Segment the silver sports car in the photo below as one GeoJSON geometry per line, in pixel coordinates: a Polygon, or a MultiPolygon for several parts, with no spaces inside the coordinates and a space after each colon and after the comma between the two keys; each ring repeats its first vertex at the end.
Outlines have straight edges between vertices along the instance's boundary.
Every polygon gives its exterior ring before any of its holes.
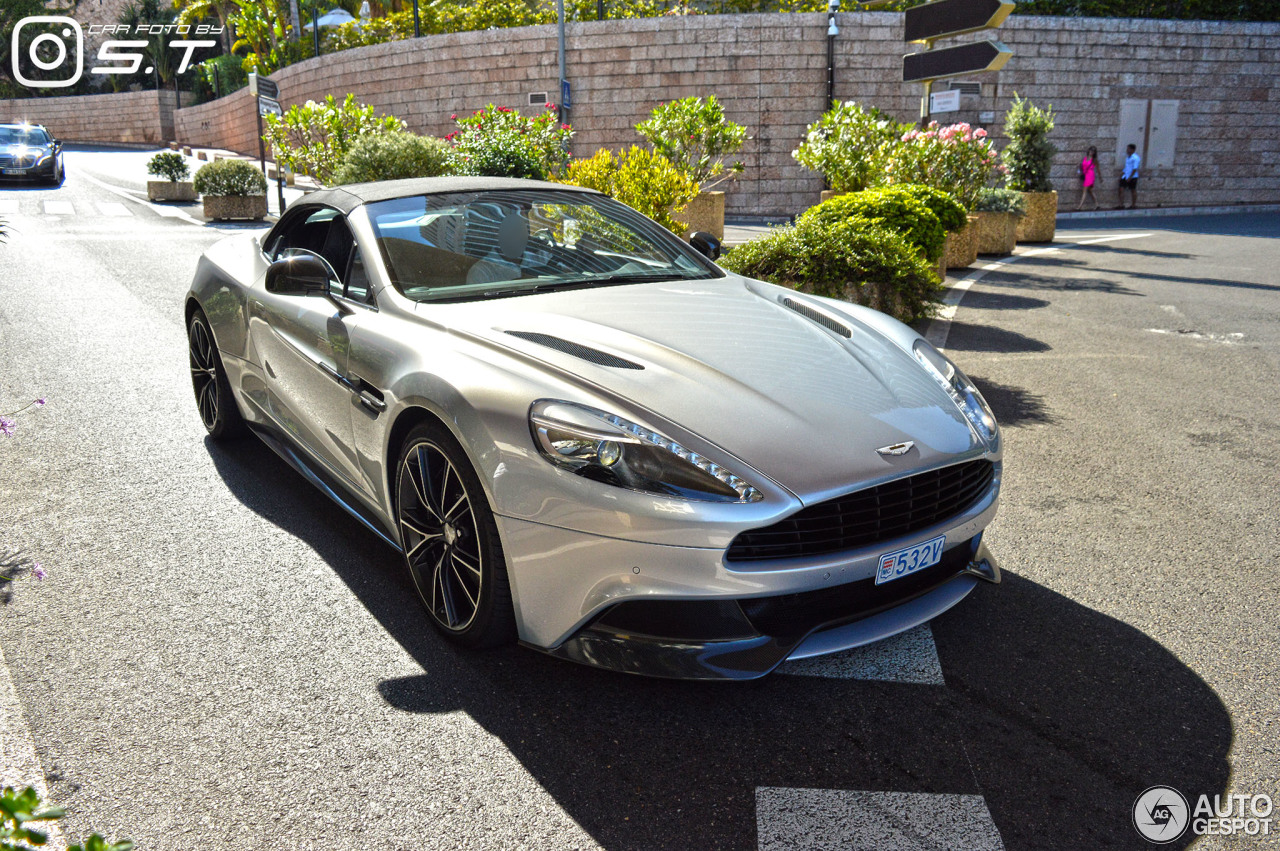
{"type": "Polygon", "coordinates": [[[647,675],[711,679],[759,678],[783,662],[866,644],[923,623],[960,602],[980,580],[1000,581],[981,534],[995,514],[1001,477],[1000,433],[989,408],[969,379],[914,330],[878,312],[728,274],[714,264],[720,246],[704,233],[685,243],[637,212],[596,192],[549,183],[481,178],[441,178],[358,185],[315,192],[294,204],[264,238],[233,235],[202,256],[186,304],[191,370],[200,417],[216,440],[253,430],[299,472],[402,554],[432,625],[446,638],[472,648],[516,640],[564,659],[647,675]]]}

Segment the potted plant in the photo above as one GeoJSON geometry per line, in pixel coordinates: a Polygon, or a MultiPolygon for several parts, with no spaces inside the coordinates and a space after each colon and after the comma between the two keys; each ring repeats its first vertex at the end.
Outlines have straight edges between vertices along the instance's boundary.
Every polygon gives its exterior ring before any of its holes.
{"type": "Polygon", "coordinates": [[[163,180],[147,180],[148,201],[195,201],[196,193],[193,183],[186,180],[190,173],[190,169],[184,157],[178,153],[167,151],[156,154],[147,164],[147,174],[163,178],[163,180]]]}
{"type": "Polygon", "coordinates": [[[976,200],[974,209],[977,214],[977,253],[1007,255],[1012,253],[1016,245],[1018,224],[1026,212],[1026,203],[1023,193],[1007,189],[989,189],[983,189],[976,200]]]}
{"type": "Polygon", "coordinates": [[[652,111],[650,119],[636,125],[636,129],[651,145],[654,153],[660,155],[700,187],[698,194],[687,206],[680,217],[689,225],[685,235],[700,231],[708,232],[723,240],[725,202],[724,191],[711,191],[716,186],[742,173],[745,167],[742,162],[725,163],[725,158],[738,152],[748,139],[746,128],[726,119],[722,106],[713,95],[706,98],[690,97],[663,104],[652,111]]]}
{"type": "Polygon", "coordinates": [[[873,108],[864,108],[854,101],[836,104],[815,123],[808,126],[805,139],[792,155],[804,168],[820,173],[830,188],[822,192],[821,201],[846,193],[861,191],[874,185],[882,178],[887,159],[908,127],[886,117],[873,108]]]}
{"type": "Polygon", "coordinates": [[[203,197],[205,217],[212,220],[245,219],[259,220],[267,214],[267,182],[262,172],[254,165],[244,160],[234,159],[222,159],[204,166],[195,175],[194,187],[203,197]]]}
{"type": "Polygon", "coordinates": [[[1005,116],[1005,132],[1009,139],[1002,156],[1008,169],[1006,180],[1007,188],[1024,193],[1027,214],[1018,223],[1017,238],[1019,242],[1052,242],[1056,227],[1057,195],[1050,181],[1052,159],[1057,149],[1047,138],[1054,127],[1054,118],[1051,105],[1047,110],[1042,110],[1015,94],[1015,102],[1005,116]]]}

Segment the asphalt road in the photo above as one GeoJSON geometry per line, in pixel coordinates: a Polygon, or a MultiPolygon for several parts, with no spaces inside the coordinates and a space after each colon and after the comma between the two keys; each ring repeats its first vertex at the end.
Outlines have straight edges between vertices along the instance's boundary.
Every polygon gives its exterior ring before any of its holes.
{"type": "MultiPolygon", "coordinates": [[[[1147,848],[1130,823],[1133,801],[1147,786],[1170,785],[1185,794],[1280,793],[1280,633],[1277,622],[1280,487],[1280,216],[1164,219],[1059,232],[1060,241],[1129,236],[1022,257],[973,284],[948,331],[948,351],[980,383],[1005,426],[1006,477],[1002,510],[987,539],[1007,572],[1001,587],[983,587],[916,637],[923,651],[898,643],[749,685],[713,686],[644,680],[573,666],[518,648],[471,654],[445,647],[425,624],[397,556],[252,439],[227,448],[206,440],[191,397],[181,305],[197,255],[222,233],[158,214],[89,180],[138,189],[143,154],[71,153],[64,188],[0,188],[0,213],[15,229],[0,251],[0,412],[35,395],[50,399],[0,445],[0,562],[45,566],[48,579],[16,581],[0,611],[0,640],[29,735],[72,838],[94,829],[135,838],[141,849],[284,848],[670,849],[831,848],[1147,848]],[[913,658],[937,666],[937,677],[896,675],[913,658]]],[[[1195,848],[1258,847],[1259,839],[1199,839],[1195,848]]]]}

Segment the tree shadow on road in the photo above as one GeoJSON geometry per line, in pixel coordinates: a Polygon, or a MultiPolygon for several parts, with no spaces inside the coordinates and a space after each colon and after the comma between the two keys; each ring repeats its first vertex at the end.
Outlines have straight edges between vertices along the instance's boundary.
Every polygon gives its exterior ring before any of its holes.
{"type": "MultiPolygon", "coordinates": [[[[205,444],[230,492],[252,510],[310,545],[424,672],[382,681],[377,688],[383,701],[401,711],[424,715],[463,711],[501,743],[593,839],[607,849],[756,848],[755,789],[767,787],[982,794],[1009,849],[1069,849],[1140,844],[1129,822],[1131,802],[1149,785],[1169,784],[1186,794],[1224,791],[1232,722],[1214,692],[1171,653],[1138,630],[1010,573],[1001,586],[984,586],[933,624],[948,687],[776,675],[751,684],[698,684],[646,679],[585,668],[516,647],[481,653],[454,650],[431,631],[396,555],[256,441],[246,440],[231,449],[205,444]]],[[[503,787],[487,790],[496,806],[505,806],[503,787]]]]}
{"type": "Polygon", "coordinates": [[[969,375],[991,407],[999,423],[1003,427],[1037,424],[1053,424],[1058,420],[1048,412],[1044,396],[1021,388],[1000,384],[990,379],[969,375]]]}
{"type": "Polygon", "coordinates": [[[1044,342],[1017,332],[990,325],[984,325],[953,321],[949,328],[946,343],[947,350],[974,352],[1010,353],[1039,353],[1051,350],[1051,346],[1044,342]]]}

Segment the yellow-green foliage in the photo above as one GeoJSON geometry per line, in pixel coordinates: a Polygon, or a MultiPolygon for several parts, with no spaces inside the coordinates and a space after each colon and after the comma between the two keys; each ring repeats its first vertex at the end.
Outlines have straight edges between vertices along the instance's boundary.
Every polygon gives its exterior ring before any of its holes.
{"type": "Polygon", "coordinates": [[[563,182],[598,190],[635,209],[677,234],[682,234],[687,226],[675,218],[699,192],[699,186],[660,155],[633,145],[629,150],[615,156],[606,149],[600,149],[590,159],[576,160],[570,164],[563,182]]]}

